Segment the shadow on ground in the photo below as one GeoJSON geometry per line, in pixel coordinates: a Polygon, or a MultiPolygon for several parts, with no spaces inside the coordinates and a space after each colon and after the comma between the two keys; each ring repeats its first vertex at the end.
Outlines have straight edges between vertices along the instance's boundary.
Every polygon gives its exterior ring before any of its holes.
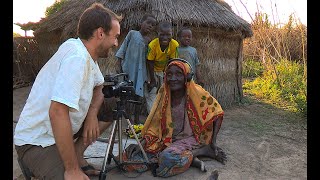
{"type": "MultiPolygon", "coordinates": [[[[225,116],[217,140],[217,144],[227,153],[228,159],[225,166],[214,160],[206,159],[206,163],[208,172],[204,173],[195,168],[191,167],[188,171],[179,175],[165,179],[192,180],[196,179],[203,180],[207,180],[213,170],[217,169],[219,173],[219,179],[226,180],[261,179],[291,179],[302,180],[307,179],[307,119],[298,115],[275,107],[269,104],[262,103],[252,98],[246,97],[245,103],[233,106],[225,110],[225,116]]],[[[97,168],[102,168],[103,161],[108,143],[98,141],[89,147],[85,153],[87,160],[97,168]]],[[[25,87],[13,90],[13,124],[15,128],[15,123],[21,111],[31,87],[25,87]]],[[[162,179],[164,178],[154,177],[150,171],[141,174],[121,172],[116,168],[111,171],[106,173],[108,179],[135,179],[139,180],[152,179],[162,179]]],[[[13,148],[13,177],[17,177],[17,179],[24,179],[19,168],[16,158],[16,153],[13,148]]],[[[136,142],[131,139],[126,145],[136,142]]],[[[114,154],[117,154],[117,145],[114,149],[114,154]]],[[[89,177],[94,180],[99,179],[98,177],[89,177]]],[[[113,160],[110,166],[114,166],[113,160]]]]}

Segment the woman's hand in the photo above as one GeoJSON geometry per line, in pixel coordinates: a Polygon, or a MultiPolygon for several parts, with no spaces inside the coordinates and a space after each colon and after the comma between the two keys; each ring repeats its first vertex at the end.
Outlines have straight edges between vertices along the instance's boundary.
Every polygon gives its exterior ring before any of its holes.
{"type": "Polygon", "coordinates": [[[216,146],[216,144],[212,144],[210,145],[214,152],[214,156],[213,158],[217,160],[217,161],[223,163],[221,164],[225,164],[225,163],[227,160],[227,155],[225,153],[220,147],[216,146]]]}

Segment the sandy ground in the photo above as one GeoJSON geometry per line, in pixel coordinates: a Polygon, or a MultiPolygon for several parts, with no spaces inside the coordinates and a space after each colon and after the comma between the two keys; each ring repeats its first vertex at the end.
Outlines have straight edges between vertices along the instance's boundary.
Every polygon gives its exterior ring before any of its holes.
{"type": "MultiPolygon", "coordinates": [[[[208,180],[211,173],[216,168],[219,173],[219,179],[224,180],[253,180],[257,179],[262,180],[307,180],[307,120],[291,113],[274,107],[270,105],[258,102],[249,98],[248,102],[240,106],[236,106],[225,110],[225,117],[217,139],[217,145],[224,149],[229,159],[224,166],[215,160],[206,159],[206,163],[208,172],[204,173],[192,167],[187,171],[179,175],[165,179],[208,180]]],[[[86,150],[85,155],[94,166],[101,169],[106,149],[108,145],[104,142],[96,142],[86,150]]],[[[25,87],[13,90],[13,127],[14,127],[28,95],[31,87],[25,87]]],[[[127,173],[121,172],[116,168],[106,173],[108,179],[137,179],[141,180],[150,179],[162,179],[164,178],[153,177],[150,171],[140,174],[127,173]]],[[[24,179],[17,162],[15,149],[13,149],[13,177],[20,180],[24,179]]],[[[99,177],[90,177],[91,179],[95,180],[99,177]]],[[[134,143],[133,139],[126,143],[134,143]]],[[[117,151],[116,145],[113,153],[117,151]]],[[[111,163],[111,167],[115,163],[111,163]]]]}

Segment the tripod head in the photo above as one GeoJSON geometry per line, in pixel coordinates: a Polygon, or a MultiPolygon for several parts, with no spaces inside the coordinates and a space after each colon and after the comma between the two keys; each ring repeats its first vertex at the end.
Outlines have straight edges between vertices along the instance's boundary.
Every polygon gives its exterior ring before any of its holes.
{"type": "Polygon", "coordinates": [[[126,119],[130,119],[126,112],[125,111],[125,106],[127,103],[138,104],[142,104],[142,102],[129,99],[128,98],[127,96],[120,96],[120,98],[118,98],[116,103],[116,107],[113,111],[113,119],[116,120],[120,119],[123,115],[126,119]]]}

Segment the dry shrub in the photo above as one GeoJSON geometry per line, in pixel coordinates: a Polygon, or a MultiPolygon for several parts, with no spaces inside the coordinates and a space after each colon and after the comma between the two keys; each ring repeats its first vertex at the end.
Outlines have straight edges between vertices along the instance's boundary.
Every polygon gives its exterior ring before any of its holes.
{"type": "Polygon", "coordinates": [[[15,37],[13,40],[13,89],[22,87],[27,86],[33,81],[43,65],[41,62],[41,59],[39,51],[38,43],[31,37],[15,37]]]}
{"type": "Polygon", "coordinates": [[[307,62],[307,45],[306,47],[307,39],[307,27],[293,18],[291,15],[288,23],[284,25],[278,24],[274,24],[272,25],[265,14],[257,13],[251,25],[254,33],[253,37],[245,39],[244,44],[244,59],[252,59],[264,61],[267,57],[272,57],[272,59],[284,59],[297,61],[302,62],[307,62]]]}

